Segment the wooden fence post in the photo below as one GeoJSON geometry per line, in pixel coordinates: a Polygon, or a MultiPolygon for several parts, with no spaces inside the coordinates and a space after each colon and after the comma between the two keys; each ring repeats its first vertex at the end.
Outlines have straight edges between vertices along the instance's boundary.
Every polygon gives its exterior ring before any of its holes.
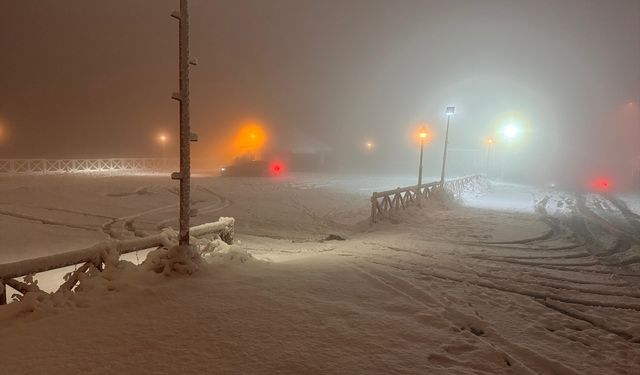
{"type": "Polygon", "coordinates": [[[0,279],[0,305],[4,305],[7,303],[6,294],[6,288],[5,283],[3,279],[0,279]]]}
{"type": "Polygon", "coordinates": [[[376,200],[377,202],[376,194],[378,193],[374,192],[371,198],[371,224],[375,223],[376,207],[376,200]]]}

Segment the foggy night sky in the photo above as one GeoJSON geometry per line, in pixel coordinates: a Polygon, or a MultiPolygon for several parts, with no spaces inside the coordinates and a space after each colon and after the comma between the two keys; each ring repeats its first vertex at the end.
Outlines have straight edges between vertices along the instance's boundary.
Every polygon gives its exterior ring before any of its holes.
{"type": "MultiPolygon", "coordinates": [[[[561,174],[575,177],[601,169],[624,175],[624,164],[640,150],[640,0],[427,0],[417,1],[335,0],[311,1],[297,0],[191,0],[191,54],[200,61],[191,71],[192,129],[200,135],[200,141],[192,147],[196,159],[210,160],[214,167],[230,160],[224,146],[236,127],[247,119],[259,119],[269,130],[271,148],[291,149],[327,148],[353,162],[367,138],[376,144],[376,160],[382,168],[413,168],[417,154],[410,133],[418,121],[428,121],[435,135],[426,153],[427,167],[438,165],[443,139],[444,107],[455,104],[458,113],[452,118],[450,148],[481,148],[485,136],[500,138],[498,131],[508,113],[517,112],[527,125],[526,138],[519,141],[512,160],[536,178],[552,179],[561,174]]],[[[26,0],[18,1],[0,0],[0,158],[119,157],[159,156],[158,133],[165,131],[177,142],[178,105],[169,97],[177,88],[177,22],[168,15],[178,7],[178,0],[26,0]]]]}

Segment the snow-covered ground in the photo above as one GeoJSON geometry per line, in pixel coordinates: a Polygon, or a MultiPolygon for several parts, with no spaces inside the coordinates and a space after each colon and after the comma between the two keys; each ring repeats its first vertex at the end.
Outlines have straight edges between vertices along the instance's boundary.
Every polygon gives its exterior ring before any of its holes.
{"type": "MultiPolygon", "coordinates": [[[[640,275],[638,271],[638,211],[631,203],[621,206],[617,199],[497,183],[464,196],[465,205],[435,202],[400,213],[393,221],[368,225],[370,192],[414,184],[412,176],[363,176],[295,175],[279,179],[227,179],[204,176],[194,179],[193,200],[198,212],[193,224],[216,220],[219,216],[234,216],[237,224],[235,254],[252,256],[216,258],[192,275],[163,276],[123,263],[86,281],[82,291],[54,299],[29,300],[0,307],[0,374],[76,373],[81,374],[200,374],[205,373],[282,374],[405,374],[637,374],[640,367],[640,275]],[[341,235],[345,241],[323,241],[330,234],[341,235]]],[[[176,226],[176,184],[165,176],[27,176],[0,178],[0,263],[86,247],[100,240],[156,233],[161,226],[176,226]]],[[[54,286],[59,273],[39,282],[54,286]]]]}

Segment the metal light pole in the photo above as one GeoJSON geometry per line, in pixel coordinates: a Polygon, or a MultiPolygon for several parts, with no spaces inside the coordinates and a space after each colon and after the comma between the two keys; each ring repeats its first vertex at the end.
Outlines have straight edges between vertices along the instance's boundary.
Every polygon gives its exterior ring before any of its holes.
{"type": "Polygon", "coordinates": [[[166,168],[166,144],[167,138],[165,135],[161,135],[160,138],[162,150],[162,167],[163,169],[166,168]]]}
{"type": "Polygon", "coordinates": [[[425,127],[421,127],[419,135],[420,139],[420,154],[419,165],[418,184],[419,187],[422,183],[423,161],[423,154],[424,142],[428,135],[427,130],[425,127]]]}
{"type": "Polygon", "coordinates": [[[502,162],[501,180],[504,180],[505,170],[507,168],[507,164],[509,161],[510,156],[511,158],[513,140],[517,137],[519,133],[519,128],[515,125],[509,122],[503,130],[503,134],[507,141],[507,150],[502,162]]]}
{"type": "Polygon", "coordinates": [[[171,16],[179,21],[179,92],[172,95],[172,98],[179,102],[180,122],[180,171],[172,173],[171,178],[180,181],[180,213],[179,246],[189,245],[190,205],[190,141],[197,141],[197,135],[190,132],[189,91],[189,71],[190,65],[196,65],[197,61],[189,59],[189,25],[188,0],[180,0],[180,10],[172,12],[171,16]]]}
{"type": "Polygon", "coordinates": [[[486,165],[486,171],[488,177],[490,174],[490,160],[492,148],[494,143],[494,139],[490,137],[486,138],[485,142],[487,145],[486,165]]]}
{"type": "Polygon", "coordinates": [[[447,107],[445,113],[447,117],[447,122],[445,140],[444,149],[443,160],[440,183],[441,185],[444,184],[445,170],[447,154],[448,141],[448,137],[450,121],[451,116],[455,113],[455,107],[451,106],[447,107]]]}
{"type": "Polygon", "coordinates": [[[251,162],[256,160],[256,155],[255,140],[256,136],[253,132],[250,136],[251,141],[250,142],[250,151],[249,153],[251,162]]]}

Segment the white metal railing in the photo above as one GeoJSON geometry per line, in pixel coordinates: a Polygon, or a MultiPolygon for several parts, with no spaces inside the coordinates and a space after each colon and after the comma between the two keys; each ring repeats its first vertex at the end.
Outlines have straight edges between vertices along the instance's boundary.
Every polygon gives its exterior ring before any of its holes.
{"type": "Polygon", "coordinates": [[[123,171],[159,171],[165,168],[167,163],[164,159],[152,158],[113,158],[111,159],[0,159],[0,175],[4,174],[8,175],[23,174],[50,174],[73,173],[96,172],[123,171]]]}

